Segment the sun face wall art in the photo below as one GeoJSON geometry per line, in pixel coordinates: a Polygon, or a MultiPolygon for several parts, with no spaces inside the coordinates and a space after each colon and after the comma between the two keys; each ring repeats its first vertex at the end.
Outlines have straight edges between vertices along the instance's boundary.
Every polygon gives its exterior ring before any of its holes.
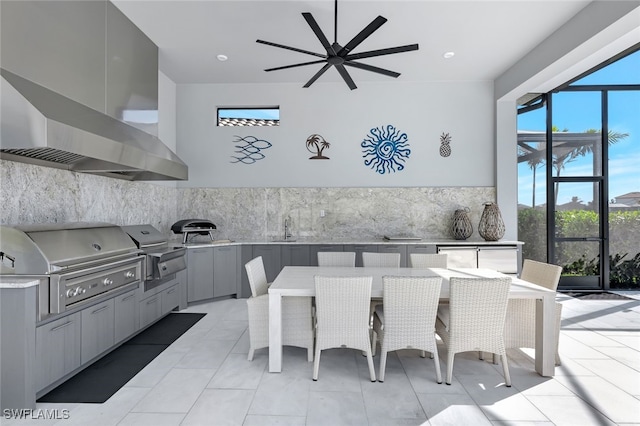
{"type": "Polygon", "coordinates": [[[398,130],[392,125],[371,128],[369,133],[361,143],[364,161],[364,164],[380,174],[400,171],[405,168],[405,163],[411,153],[409,147],[407,134],[398,130]]]}

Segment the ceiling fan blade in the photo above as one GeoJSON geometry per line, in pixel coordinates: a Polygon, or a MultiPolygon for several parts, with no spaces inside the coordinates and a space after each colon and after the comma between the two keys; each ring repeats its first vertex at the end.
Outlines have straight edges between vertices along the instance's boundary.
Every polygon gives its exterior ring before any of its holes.
{"type": "Polygon", "coordinates": [[[375,31],[387,21],[387,19],[381,16],[378,16],[358,34],[341,49],[338,55],[344,57],[351,51],[361,43],[375,31]]]}
{"type": "Polygon", "coordinates": [[[325,58],[328,56],[325,54],[321,54],[305,50],[279,44],[271,42],[260,40],[259,39],[255,42],[259,43],[276,47],[294,51],[311,55],[323,58],[325,58]]]}
{"type": "Polygon", "coordinates": [[[266,69],[263,71],[267,71],[267,72],[285,69],[303,66],[315,64],[324,63],[327,61],[325,60],[316,60],[318,61],[313,61],[295,64],[266,69]]]}
{"type": "Polygon", "coordinates": [[[329,55],[335,55],[335,52],[328,40],[314,18],[311,13],[306,12],[302,14],[306,21],[329,55]]]}
{"type": "Polygon", "coordinates": [[[361,59],[392,54],[418,50],[419,46],[418,44],[413,44],[409,45],[401,46],[390,48],[381,49],[352,54],[347,55],[343,58],[346,60],[350,60],[361,59]]]}
{"type": "Polygon", "coordinates": [[[323,74],[331,67],[331,65],[327,63],[302,87],[307,88],[309,87],[323,74]]]}
{"type": "Polygon", "coordinates": [[[400,73],[377,67],[366,64],[350,61],[344,61],[344,65],[350,66],[361,69],[385,75],[396,78],[401,75],[400,73]]]}
{"type": "Polygon", "coordinates": [[[335,66],[338,71],[350,89],[353,90],[357,88],[357,87],[353,80],[348,73],[343,64],[336,64],[335,66]]]}

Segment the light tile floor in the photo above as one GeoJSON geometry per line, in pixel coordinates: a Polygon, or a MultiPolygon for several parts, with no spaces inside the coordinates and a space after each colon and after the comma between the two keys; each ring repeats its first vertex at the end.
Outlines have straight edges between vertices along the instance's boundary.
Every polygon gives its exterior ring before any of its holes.
{"type": "MultiPolygon", "coordinates": [[[[533,371],[532,351],[509,350],[509,358],[513,387],[504,387],[500,366],[479,360],[474,353],[456,355],[453,385],[436,384],[432,360],[421,358],[412,350],[389,355],[385,383],[370,383],[365,359],[359,352],[346,349],[324,351],[321,359],[319,381],[311,381],[312,363],[307,363],[304,349],[285,348],[282,374],[269,374],[267,349],[258,350],[252,362],[247,361],[248,342],[245,300],[226,300],[191,306],[186,312],[206,312],[206,316],[165,351],[104,404],[36,404],[44,413],[68,411],[68,419],[57,420],[35,419],[28,420],[0,419],[2,425],[27,424],[50,425],[372,425],[640,425],[640,296],[635,300],[582,300],[560,295],[563,306],[563,327],[560,340],[561,367],[557,367],[555,378],[542,378],[533,371]]],[[[440,347],[441,360],[445,358],[445,347],[440,347]]]]}

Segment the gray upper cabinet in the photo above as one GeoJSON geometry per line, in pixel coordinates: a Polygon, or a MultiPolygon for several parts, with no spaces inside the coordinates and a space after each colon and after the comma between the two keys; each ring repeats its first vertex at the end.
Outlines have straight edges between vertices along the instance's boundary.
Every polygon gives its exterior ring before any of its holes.
{"type": "MultiPolygon", "coordinates": [[[[18,75],[50,89],[77,102],[121,120],[125,111],[158,111],[158,48],[108,0],[93,1],[4,1],[0,3],[1,59],[2,67],[18,75]]],[[[157,122],[145,125],[128,121],[128,123],[157,136],[157,122]]]]}
{"type": "Polygon", "coordinates": [[[157,121],[150,123],[146,123],[135,114],[158,111],[158,47],[121,12],[110,1],[107,6],[106,55],[106,114],[153,134],[157,136],[157,121]]]}
{"type": "Polygon", "coordinates": [[[3,1],[0,3],[1,13],[1,59],[2,67],[25,78],[99,111],[105,112],[105,31],[106,27],[105,12],[105,3],[100,1],[3,1]]]}

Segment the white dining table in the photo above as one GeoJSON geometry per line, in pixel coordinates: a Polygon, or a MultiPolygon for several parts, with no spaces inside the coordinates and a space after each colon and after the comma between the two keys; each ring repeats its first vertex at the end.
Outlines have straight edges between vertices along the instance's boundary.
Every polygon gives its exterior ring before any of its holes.
{"type": "MultiPolygon", "coordinates": [[[[440,301],[449,301],[449,278],[454,277],[500,277],[505,275],[494,270],[470,268],[440,269],[357,267],[332,267],[286,266],[281,271],[269,288],[269,372],[274,373],[282,372],[282,297],[315,296],[315,276],[373,276],[371,298],[383,298],[382,276],[438,276],[443,278],[440,297],[440,301]]],[[[509,299],[535,299],[539,301],[536,305],[536,332],[535,369],[542,376],[552,377],[555,371],[555,292],[517,278],[513,276],[509,299]]]]}

